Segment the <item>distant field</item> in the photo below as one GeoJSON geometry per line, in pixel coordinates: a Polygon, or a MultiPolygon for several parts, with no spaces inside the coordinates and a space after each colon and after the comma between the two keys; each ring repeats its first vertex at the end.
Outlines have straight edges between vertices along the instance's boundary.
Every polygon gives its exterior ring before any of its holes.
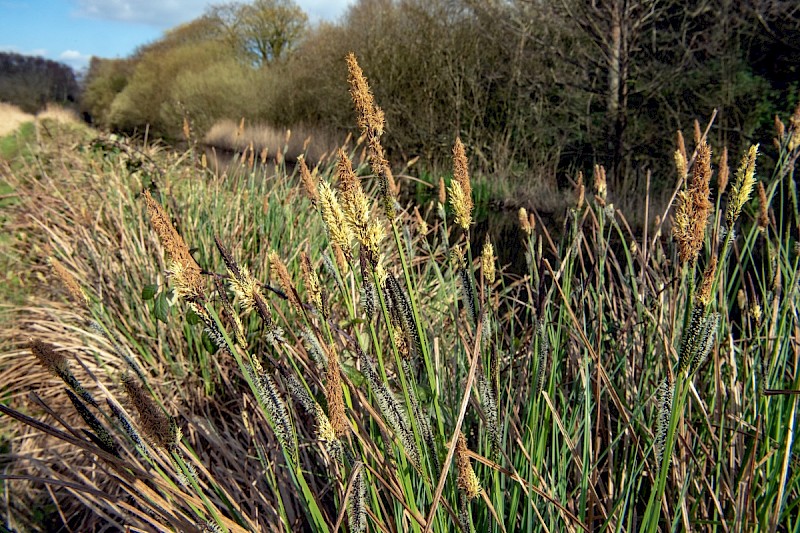
{"type": "Polygon", "coordinates": [[[34,119],[33,115],[24,112],[15,106],[0,102],[0,136],[4,136],[14,131],[21,124],[34,119]]]}

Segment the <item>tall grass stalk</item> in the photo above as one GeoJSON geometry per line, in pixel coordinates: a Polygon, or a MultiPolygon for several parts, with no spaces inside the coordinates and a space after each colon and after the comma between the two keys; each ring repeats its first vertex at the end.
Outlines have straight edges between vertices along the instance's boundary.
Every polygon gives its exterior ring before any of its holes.
{"type": "Polygon", "coordinates": [[[470,171],[473,148],[454,138],[452,179],[440,181],[440,196],[426,205],[402,205],[404,178],[395,178],[383,154],[384,116],[354,55],[346,63],[360,137],[314,169],[282,159],[261,161],[250,148],[219,173],[198,157],[76,127],[49,126],[2,169],[15,196],[5,223],[14,237],[1,245],[29,297],[5,307],[0,370],[5,385],[0,422],[8,459],[2,475],[8,528],[40,528],[37,507],[74,530],[121,529],[188,531],[632,531],[799,531],[800,476],[795,474],[797,367],[798,214],[794,183],[799,118],[777,136],[775,174],[758,176],[755,147],[746,153],[734,178],[711,193],[714,159],[700,129],[694,152],[677,145],[678,184],[670,223],[646,219],[644,234],[635,233],[618,205],[626,200],[597,165],[588,184],[579,175],[561,228],[523,210],[513,235],[479,236],[470,171]],[[527,270],[515,273],[496,260],[511,246],[524,251],[527,270]],[[760,180],[759,208],[748,199],[760,180]]]}

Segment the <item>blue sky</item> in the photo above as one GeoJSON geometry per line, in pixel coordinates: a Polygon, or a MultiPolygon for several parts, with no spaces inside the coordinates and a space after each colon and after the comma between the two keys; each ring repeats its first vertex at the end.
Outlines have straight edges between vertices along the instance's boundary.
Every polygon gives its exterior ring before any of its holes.
{"type": "MultiPolygon", "coordinates": [[[[77,69],[85,67],[92,55],[110,58],[127,56],[138,46],[154,41],[166,30],[201,15],[208,5],[225,3],[218,0],[0,0],[0,51],[11,51],[28,55],[39,55],[68,64],[77,69]]],[[[336,20],[353,0],[295,0],[309,15],[310,21],[336,20]]]]}

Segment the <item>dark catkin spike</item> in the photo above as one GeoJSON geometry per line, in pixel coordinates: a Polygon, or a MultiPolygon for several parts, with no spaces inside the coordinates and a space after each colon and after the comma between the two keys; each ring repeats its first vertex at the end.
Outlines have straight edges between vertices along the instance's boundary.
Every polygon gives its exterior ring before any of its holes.
{"type": "Polygon", "coordinates": [[[482,328],[481,343],[482,347],[485,348],[489,346],[492,341],[492,322],[491,315],[488,309],[488,306],[486,306],[482,309],[481,316],[481,324],[482,328]]]}
{"type": "Polygon", "coordinates": [[[82,386],[69,367],[69,362],[64,354],[56,350],[55,346],[38,340],[33,340],[29,345],[31,352],[36,358],[46,369],[59,378],[71,389],[87,403],[95,407],[99,407],[97,403],[89,392],[82,386]]]}
{"type": "Polygon", "coordinates": [[[402,443],[407,455],[416,468],[420,469],[420,452],[417,446],[407,413],[403,409],[400,403],[379,376],[371,360],[358,346],[357,349],[358,355],[361,366],[361,372],[367,381],[375,397],[381,412],[402,443]]]}
{"type": "Polygon", "coordinates": [[[93,433],[87,432],[88,437],[105,451],[111,454],[118,456],[118,451],[113,439],[104,426],[86,406],[77,395],[68,389],[64,389],[76,410],[90,428],[93,433]]]}
{"type": "Polygon", "coordinates": [[[301,337],[303,340],[303,344],[306,350],[319,368],[327,368],[328,364],[328,358],[326,353],[320,344],[316,335],[309,327],[305,326],[301,333],[301,337]]]}
{"type": "Polygon", "coordinates": [[[190,307],[200,319],[204,326],[204,330],[216,347],[227,352],[229,352],[225,338],[222,332],[205,308],[197,304],[189,303],[190,307]]]}
{"type": "Polygon", "coordinates": [[[765,354],[763,348],[757,353],[755,362],[756,372],[756,381],[757,379],[756,387],[758,396],[763,396],[767,387],[769,372],[769,359],[765,354]]]}
{"type": "Polygon", "coordinates": [[[489,452],[490,457],[496,460],[499,455],[500,441],[499,418],[497,400],[492,385],[482,372],[479,374],[479,380],[478,384],[481,398],[481,404],[486,416],[487,431],[490,443],[489,452]]]}
{"type": "Polygon", "coordinates": [[[360,262],[360,267],[362,278],[362,292],[361,296],[366,316],[370,322],[374,319],[377,307],[377,295],[374,284],[370,275],[366,255],[363,251],[359,254],[360,262]]]}
{"type": "Polygon", "coordinates": [[[141,367],[126,351],[122,346],[118,339],[109,332],[104,329],[98,322],[92,320],[90,327],[99,334],[103,336],[111,344],[114,351],[130,368],[142,381],[147,381],[144,372],[141,367]]]}
{"type": "Polygon", "coordinates": [[[186,457],[177,445],[174,445],[169,448],[170,456],[170,460],[174,469],[178,476],[178,480],[181,485],[188,489],[198,482],[198,477],[196,469],[193,464],[187,461],[186,457]]]}
{"type": "Polygon", "coordinates": [[[347,502],[349,519],[348,523],[350,531],[360,533],[365,532],[367,527],[366,498],[366,483],[363,463],[357,463],[354,467],[355,472],[353,476],[350,495],[347,502]]]}
{"type": "Polygon", "coordinates": [[[458,272],[462,288],[462,295],[465,307],[467,309],[469,317],[473,325],[477,323],[477,318],[475,306],[475,295],[474,288],[472,284],[472,279],[469,267],[466,264],[460,268],[458,272]]]}
{"type": "Polygon", "coordinates": [[[240,279],[241,273],[237,264],[232,257],[230,253],[223,245],[217,236],[215,236],[214,239],[215,244],[226,266],[232,275],[240,279]]]}
{"type": "Polygon", "coordinates": [[[303,407],[309,414],[315,414],[316,407],[315,409],[316,402],[308,391],[294,375],[286,371],[281,371],[281,376],[282,376],[287,389],[292,395],[303,407]]]}
{"type": "Polygon", "coordinates": [[[341,442],[336,436],[335,431],[328,417],[322,408],[310,394],[300,381],[287,371],[281,371],[281,374],[284,379],[287,389],[311,416],[313,416],[317,424],[317,436],[323,443],[327,451],[339,465],[343,463],[343,447],[341,442]]]}
{"type": "Polygon", "coordinates": [[[679,373],[685,372],[690,366],[695,357],[698,347],[698,339],[701,337],[703,330],[705,310],[703,305],[693,307],[689,325],[684,334],[681,347],[679,363],[679,373]]]}
{"type": "Polygon", "coordinates": [[[405,359],[401,359],[401,364],[408,384],[409,396],[413,414],[422,435],[428,456],[431,461],[434,473],[435,474],[441,471],[441,466],[438,455],[435,441],[429,418],[420,404],[416,391],[415,381],[413,377],[413,371],[410,360],[405,359]]]}
{"type": "Polygon", "coordinates": [[[222,528],[218,524],[210,520],[205,522],[198,526],[198,530],[199,528],[202,533],[222,533],[222,528]]]}
{"type": "Polygon", "coordinates": [[[544,318],[538,322],[537,331],[539,340],[537,358],[537,369],[535,378],[536,386],[536,394],[541,393],[544,388],[547,377],[547,373],[550,357],[550,346],[548,334],[545,325],[544,318]]]}
{"type": "Polygon", "coordinates": [[[702,365],[706,360],[711,352],[716,338],[716,332],[720,317],[719,313],[713,313],[703,319],[702,329],[697,341],[697,348],[691,363],[690,370],[690,374],[695,373],[702,365]]]}
{"type": "Polygon", "coordinates": [[[462,492],[459,496],[459,513],[458,511],[459,524],[463,533],[475,533],[475,531],[471,517],[469,498],[462,492]]]}
{"type": "Polygon", "coordinates": [[[107,403],[112,413],[118,421],[123,431],[132,442],[139,453],[145,457],[149,457],[149,453],[146,448],[144,442],[139,433],[124,413],[119,409],[109,400],[107,403]]]}
{"type": "Polygon", "coordinates": [[[389,280],[392,276],[387,276],[383,283],[381,288],[391,324],[400,326],[401,321],[398,302],[395,299],[395,294],[392,288],[392,286],[389,280]]]}
{"type": "Polygon", "coordinates": [[[415,355],[421,351],[421,340],[419,336],[413,314],[413,310],[408,297],[394,276],[389,275],[386,281],[387,287],[395,306],[399,323],[407,337],[411,340],[410,345],[414,350],[411,355],[415,355]]]}
{"type": "Polygon", "coordinates": [[[296,465],[298,458],[298,451],[295,444],[296,440],[293,424],[285,405],[274,381],[254,358],[253,363],[248,369],[249,376],[254,383],[260,400],[268,412],[273,424],[275,433],[284,450],[288,451],[296,465]]]}
{"type": "Polygon", "coordinates": [[[662,464],[671,415],[673,398],[673,384],[669,377],[665,377],[659,386],[657,393],[657,413],[655,443],[655,450],[659,468],[660,469],[662,464]]]}
{"type": "Polygon", "coordinates": [[[338,274],[334,263],[328,254],[322,254],[322,264],[324,269],[328,275],[330,277],[335,281],[337,288],[340,292],[346,292],[341,278],[338,274]]]}
{"type": "Polygon", "coordinates": [[[497,424],[498,430],[493,441],[493,447],[490,451],[492,456],[496,461],[499,460],[501,441],[501,433],[499,429],[499,409],[500,387],[499,365],[500,355],[497,349],[491,351],[490,360],[490,390],[493,394],[495,402],[497,414],[497,424]]]}
{"type": "MultiPolygon", "coordinates": [[[[235,311],[226,291],[221,279],[217,277],[214,281],[219,298],[222,304],[222,308],[234,326],[233,331],[234,342],[242,346],[246,345],[245,334],[240,320],[235,311]]],[[[206,326],[206,331],[219,348],[224,347],[215,341],[218,336],[224,346],[224,337],[219,331],[219,335],[214,334],[210,331],[212,324],[214,329],[218,329],[204,308],[198,312],[195,305],[192,310],[199,316],[206,326]]]]}

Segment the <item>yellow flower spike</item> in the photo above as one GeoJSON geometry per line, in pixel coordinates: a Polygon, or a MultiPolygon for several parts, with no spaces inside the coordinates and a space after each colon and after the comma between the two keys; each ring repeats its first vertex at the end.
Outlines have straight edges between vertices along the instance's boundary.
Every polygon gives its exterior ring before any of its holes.
{"type": "Polygon", "coordinates": [[[751,146],[747,153],[742,159],[740,166],[736,174],[736,180],[730,191],[726,220],[730,231],[741,213],[742,209],[749,199],[755,185],[755,168],[758,151],[758,144],[751,146]]]}

